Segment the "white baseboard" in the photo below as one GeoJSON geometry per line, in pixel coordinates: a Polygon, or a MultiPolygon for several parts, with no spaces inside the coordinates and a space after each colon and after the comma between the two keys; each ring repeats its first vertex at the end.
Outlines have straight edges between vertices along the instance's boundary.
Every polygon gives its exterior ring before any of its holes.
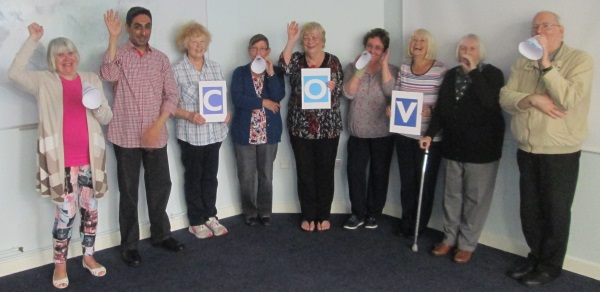
{"type": "MultiPolygon", "coordinates": [[[[0,277],[38,267],[52,262],[53,252],[51,247],[41,249],[17,254],[11,256],[5,257],[0,260],[0,277]]],[[[600,280],[600,264],[573,257],[567,256],[564,265],[564,269],[593,279],[600,280]]],[[[479,243],[511,253],[523,256],[527,254],[528,250],[527,246],[516,244],[512,241],[506,238],[502,238],[483,232],[479,243]]],[[[120,235],[118,230],[112,230],[96,236],[96,250],[101,250],[120,245],[120,235]]],[[[273,207],[274,213],[300,213],[299,202],[283,202],[281,203],[274,203],[273,207]]],[[[180,214],[171,214],[171,229],[174,231],[188,227],[188,220],[184,213],[180,214]]],[[[220,208],[218,212],[220,218],[227,218],[241,214],[241,208],[238,204],[230,207],[220,208]]],[[[384,209],[384,214],[395,217],[400,217],[402,208],[398,205],[388,203],[384,209]]],[[[69,252],[69,258],[76,257],[81,255],[80,241],[74,241],[70,243],[69,252]]],[[[336,202],[334,201],[332,205],[332,213],[348,213],[349,209],[344,202],[336,202]]],[[[150,237],[149,223],[140,224],[140,237],[143,239],[150,237]]],[[[430,224],[430,226],[437,224],[430,224]]]]}

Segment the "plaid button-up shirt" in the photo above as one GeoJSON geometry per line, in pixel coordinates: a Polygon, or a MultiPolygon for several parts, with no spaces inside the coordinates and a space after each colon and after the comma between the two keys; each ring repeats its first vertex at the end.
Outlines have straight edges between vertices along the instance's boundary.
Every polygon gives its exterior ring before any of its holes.
{"type": "MultiPolygon", "coordinates": [[[[114,116],[109,125],[108,134],[108,140],[117,145],[127,148],[141,148],[141,136],[144,131],[153,124],[162,112],[168,112],[171,116],[175,114],[179,98],[179,93],[176,86],[172,69],[168,57],[163,53],[149,46],[142,56],[129,39],[125,44],[119,47],[114,60],[110,63],[108,50],[104,55],[102,67],[100,69],[100,75],[103,80],[113,82],[114,96],[113,112],[114,116]]],[[[161,148],[167,144],[168,138],[167,127],[163,127],[158,144],[152,147],[161,148]]]]}
{"type": "MultiPolygon", "coordinates": [[[[179,106],[183,109],[190,112],[199,112],[199,81],[215,81],[224,80],[221,69],[219,64],[210,60],[205,57],[201,73],[197,70],[185,54],[182,60],[173,67],[176,82],[181,96],[179,106]]],[[[203,125],[197,125],[190,122],[186,119],[178,119],[176,124],[177,128],[177,138],[196,146],[203,146],[223,141],[227,137],[228,131],[228,127],[226,123],[220,122],[210,122],[203,125]]]]}

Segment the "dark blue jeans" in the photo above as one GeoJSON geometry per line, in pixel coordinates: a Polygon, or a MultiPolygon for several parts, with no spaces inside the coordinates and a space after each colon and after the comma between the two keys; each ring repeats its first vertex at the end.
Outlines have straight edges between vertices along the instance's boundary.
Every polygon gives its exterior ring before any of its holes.
{"type": "Polygon", "coordinates": [[[137,249],[139,238],[138,205],[138,195],[140,171],[142,163],[144,167],[144,178],[148,211],[151,227],[151,239],[153,243],[158,243],[170,237],[170,222],[166,210],[170,194],[171,184],[167,152],[167,147],[149,150],[141,148],[124,148],[114,144],[117,167],[118,183],[120,195],[119,216],[121,239],[121,245],[124,250],[137,249]]]}
{"type": "Polygon", "coordinates": [[[184,188],[188,219],[191,226],[195,226],[203,224],[207,221],[209,217],[215,217],[217,213],[216,205],[216,201],[218,182],[217,176],[219,164],[219,151],[221,146],[221,142],[211,144],[202,146],[196,146],[181,140],[178,140],[181,150],[181,157],[182,163],[185,169],[184,176],[184,188]]]}

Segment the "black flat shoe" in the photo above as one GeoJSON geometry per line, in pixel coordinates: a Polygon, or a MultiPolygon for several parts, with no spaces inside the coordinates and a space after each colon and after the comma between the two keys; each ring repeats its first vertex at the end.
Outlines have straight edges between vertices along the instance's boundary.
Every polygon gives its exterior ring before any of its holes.
{"type": "Polygon", "coordinates": [[[257,218],[253,217],[246,217],[245,219],[245,223],[249,226],[253,226],[257,225],[257,218]]]}
{"type": "Polygon", "coordinates": [[[519,281],[522,284],[529,287],[534,286],[542,285],[550,282],[558,278],[558,275],[553,275],[546,272],[541,271],[537,270],[535,270],[520,278],[519,281]]]}
{"type": "Polygon", "coordinates": [[[178,242],[178,241],[171,237],[169,237],[169,238],[161,242],[154,245],[154,246],[161,247],[167,250],[177,252],[182,251],[185,247],[184,245],[178,242]]]}
{"type": "Polygon", "coordinates": [[[272,220],[270,216],[265,216],[260,218],[261,223],[265,226],[271,226],[272,224],[272,220]]]}
{"type": "Polygon", "coordinates": [[[535,266],[533,263],[527,262],[527,263],[517,266],[514,268],[508,271],[507,274],[510,278],[517,280],[521,279],[521,278],[530,273],[534,270],[535,266]]]}
{"type": "Polygon", "coordinates": [[[122,258],[123,260],[128,266],[133,267],[138,266],[141,262],[141,257],[136,248],[132,250],[124,250],[122,253],[122,258]]]}

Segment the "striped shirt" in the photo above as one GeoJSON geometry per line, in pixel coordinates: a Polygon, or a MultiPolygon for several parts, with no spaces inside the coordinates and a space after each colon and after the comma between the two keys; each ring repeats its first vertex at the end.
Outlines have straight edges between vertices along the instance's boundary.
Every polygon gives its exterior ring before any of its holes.
{"type": "MultiPolygon", "coordinates": [[[[201,73],[198,71],[185,54],[183,59],[173,67],[176,82],[181,96],[179,106],[183,109],[190,112],[200,112],[199,101],[199,81],[217,81],[224,80],[221,69],[219,64],[210,60],[205,57],[201,73]]],[[[202,125],[197,125],[190,122],[186,119],[178,119],[176,124],[177,130],[177,138],[190,144],[197,146],[202,146],[221,142],[227,137],[228,131],[228,127],[226,123],[222,122],[209,122],[202,125]]]]}
{"type": "MultiPolygon", "coordinates": [[[[438,97],[439,88],[448,69],[441,61],[434,61],[434,63],[427,73],[420,75],[414,74],[411,68],[412,62],[412,58],[406,58],[402,64],[396,80],[395,90],[414,92],[422,92],[424,96],[423,107],[427,107],[434,108],[438,97]]],[[[414,139],[420,139],[425,133],[429,125],[431,117],[422,117],[421,122],[421,135],[415,135],[401,134],[414,139]]],[[[440,141],[441,139],[440,133],[434,137],[434,141],[440,141]]]]}
{"type": "MultiPolygon", "coordinates": [[[[152,126],[162,112],[168,112],[171,116],[175,114],[179,96],[168,57],[163,53],[149,46],[144,54],[140,56],[133,44],[128,40],[125,44],[119,47],[114,60],[110,62],[108,50],[104,55],[100,73],[101,78],[106,81],[113,82],[114,97],[113,112],[113,118],[109,125],[108,134],[108,141],[125,148],[141,148],[141,135],[148,127],[152,126]]],[[[157,145],[152,145],[153,148],[163,148],[168,142],[168,133],[166,125],[161,131],[159,140],[157,145]]]]}

